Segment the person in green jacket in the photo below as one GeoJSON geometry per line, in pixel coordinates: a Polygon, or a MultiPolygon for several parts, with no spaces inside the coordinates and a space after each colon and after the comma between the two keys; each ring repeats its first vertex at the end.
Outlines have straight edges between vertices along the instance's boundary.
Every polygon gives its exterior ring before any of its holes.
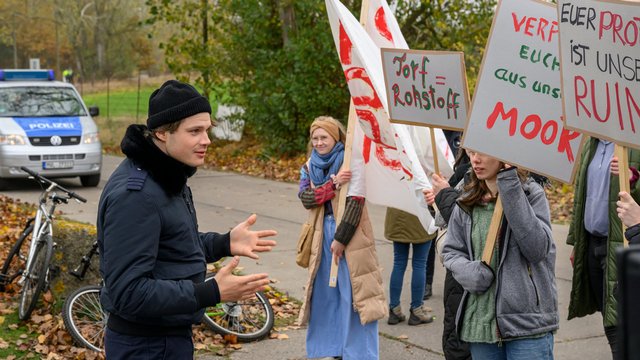
{"type": "MultiPolygon", "coordinates": [[[[602,313],[604,328],[613,356],[616,357],[616,348],[617,302],[614,293],[614,288],[617,282],[616,259],[615,249],[623,244],[622,226],[616,211],[619,190],[618,169],[618,160],[613,155],[615,143],[595,138],[589,138],[583,148],[580,168],[575,180],[573,215],[566,243],[573,246],[571,257],[573,268],[572,286],[568,318],[582,317],[598,311],[602,313]]],[[[640,197],[640,187],[638,183],[638,168],[640,168],[640,150],[629,150],[628,160],[630,169],[631,195],[637,202],[640,197]]]]}
{"type": "Polygon", "coordinates": [[[429,234],[424,228],[416,216],[398,209],[388,207],[385,218],[385,237],[393,242],[394,250],[394,263],[390,279],[390,296],[388,324],[394,325],[405,320],[406,316],[401,312],[400,300],[403,284],[403,280],[408,262],[410,247],[413,251],[412,258],[411,297],[409,325],[417,325],[434,322],[429,307],[424,306],[425,281],[429,250],[437,233],[429,234]]]}

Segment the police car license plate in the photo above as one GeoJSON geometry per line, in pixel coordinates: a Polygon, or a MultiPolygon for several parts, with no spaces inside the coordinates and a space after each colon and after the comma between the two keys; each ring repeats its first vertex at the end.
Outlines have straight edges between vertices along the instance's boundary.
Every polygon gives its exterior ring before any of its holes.
{"type": "Polygon", "coordinates": [[[75,165],[73,161],[46,161],[42,163],[43,170],[44,169],[64,169],[71,168],[75,165]]]}

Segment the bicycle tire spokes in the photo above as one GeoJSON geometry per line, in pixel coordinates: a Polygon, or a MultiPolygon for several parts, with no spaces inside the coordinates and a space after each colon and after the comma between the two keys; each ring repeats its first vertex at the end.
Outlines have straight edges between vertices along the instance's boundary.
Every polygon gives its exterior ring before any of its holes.
{"type": "Polygon", "coordinates": [[[206,309],[205,313],[208,318],[224,332],[238,336],[239,340],[251,341],[264,336],[270,331],[273,321],[273,316],[264,301],[256,296],[256,298],[244,301],[223,303],[206,309]]]}
{"type": "Polygon", "coordinates": [[[64,305],[62,315],[65,327],[77,344],[95,351],[103,351],[104,347],[104,335],[109,314],[101,308],[99,296],[101,287],[96,285],[91,285],[80,288],[66,298],[64,305]]]}
{"type": "Polygon", "coordinates": [[[91,294],[85,294],[83,297],[79,297],[74,303],[72,307],[73,318],[74,324],[81,336],[96,347],[103,349],[104,347],[104,334],[108,315],[103,311],[99,301],[99,293],[93,293],[91,294]]]}

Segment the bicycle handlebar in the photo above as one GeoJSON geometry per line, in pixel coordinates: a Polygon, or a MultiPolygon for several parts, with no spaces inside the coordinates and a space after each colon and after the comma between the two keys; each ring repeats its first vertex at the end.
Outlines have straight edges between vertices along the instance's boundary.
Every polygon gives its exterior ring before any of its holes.
{"type": "Polygon", "coordinates": [[[65,188],[50,180],[31,170],[21,165],[20,169],[40,181],[48,184],[53,185],[58,189],[66,193],[70,198],[74,198],[84,203],[88,202],[85,198],[65,188]]]}

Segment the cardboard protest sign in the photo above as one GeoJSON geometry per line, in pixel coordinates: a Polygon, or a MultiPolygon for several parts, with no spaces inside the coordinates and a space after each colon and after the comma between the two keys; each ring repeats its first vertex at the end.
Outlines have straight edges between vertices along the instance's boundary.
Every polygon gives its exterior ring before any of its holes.
{"type": "Polygon", "coordinates": [[[459,52],[433,51],[423,51],[400,49],[382,49],[382,62],[390,117],[393,122],[434,127],[455,130],[463,130],[466,124],[468,103],[468,95],[463,53],[459,52]]]}
{"type": "MultiPolygon", "coordinates": [[[[414,166],[414,175],[420,187],[430,187],[430,182],[421,180],[423,171],[425,177],[430,176],[435,170],[435,162],[439,164],[439,173],[447,178],[453,174],[453,165],[455,161],[455,155],[452,151],[442,130],[422,126],[418,127],[394,123],[393,126],[401,142],[408,143],[403,134],[409,133],[410,139],[416,152],[415,157],[411,152],[407,152],[414,166]],[[430,135],[432,131],[437,150],[434,157],[430,135]],[[417,163],[421,167],[415,167],[417,163]],[[423,186],[420,184],[428,184],[423,186]]],[[[376,45],[381,48],[409,49],[408,45],[403,36],[397,21],[385,0],[364,0],[362,12],[366,17],[363,25],[367,33],[376,45]]]]}
{"type": "Polygon", "coordinates": [[[498,4],[475,92],[468,122],[463,139],[463,147],[493,156],[504,161],[567,183],[572,182],[581,148],[582,136],[579,132],[565,129],[561,120],[562,110],[560,82],[560,62],[558,54],[558,26],[555,5],[545,2],[533,0],[503,0],[498,4]]]}
{"type": "Polygon", "coordinates": [[[365,180],[365,191],[360,190],[355,172],[349,187],[349,194],[366,196],[367,200],[380,205],[394,207],[416,215],[420,220],[423,226],[427,228],[432,219],[428,211],[422,206],[424,202],[421,190],[416,184],[412,170],[413,166],[402,143],[398,139],[388,117],[381,62],[378,48],[346,7],[337,0],[326,0],[327,12],[335,44],[351,95],[358,121],[355,131],[354,139],[364,139],[353,143],[352,162],[357,167],[360,163],[364,164],[365,180]]]}
{"type": "Polygon", "coordinates": [[[566,127],[628,146],[640,148],[640,3],[584,0],[576,1],[560,0],[558,4],[558,13],[560,36],[560,47],[564,118],[566,127]]]}

